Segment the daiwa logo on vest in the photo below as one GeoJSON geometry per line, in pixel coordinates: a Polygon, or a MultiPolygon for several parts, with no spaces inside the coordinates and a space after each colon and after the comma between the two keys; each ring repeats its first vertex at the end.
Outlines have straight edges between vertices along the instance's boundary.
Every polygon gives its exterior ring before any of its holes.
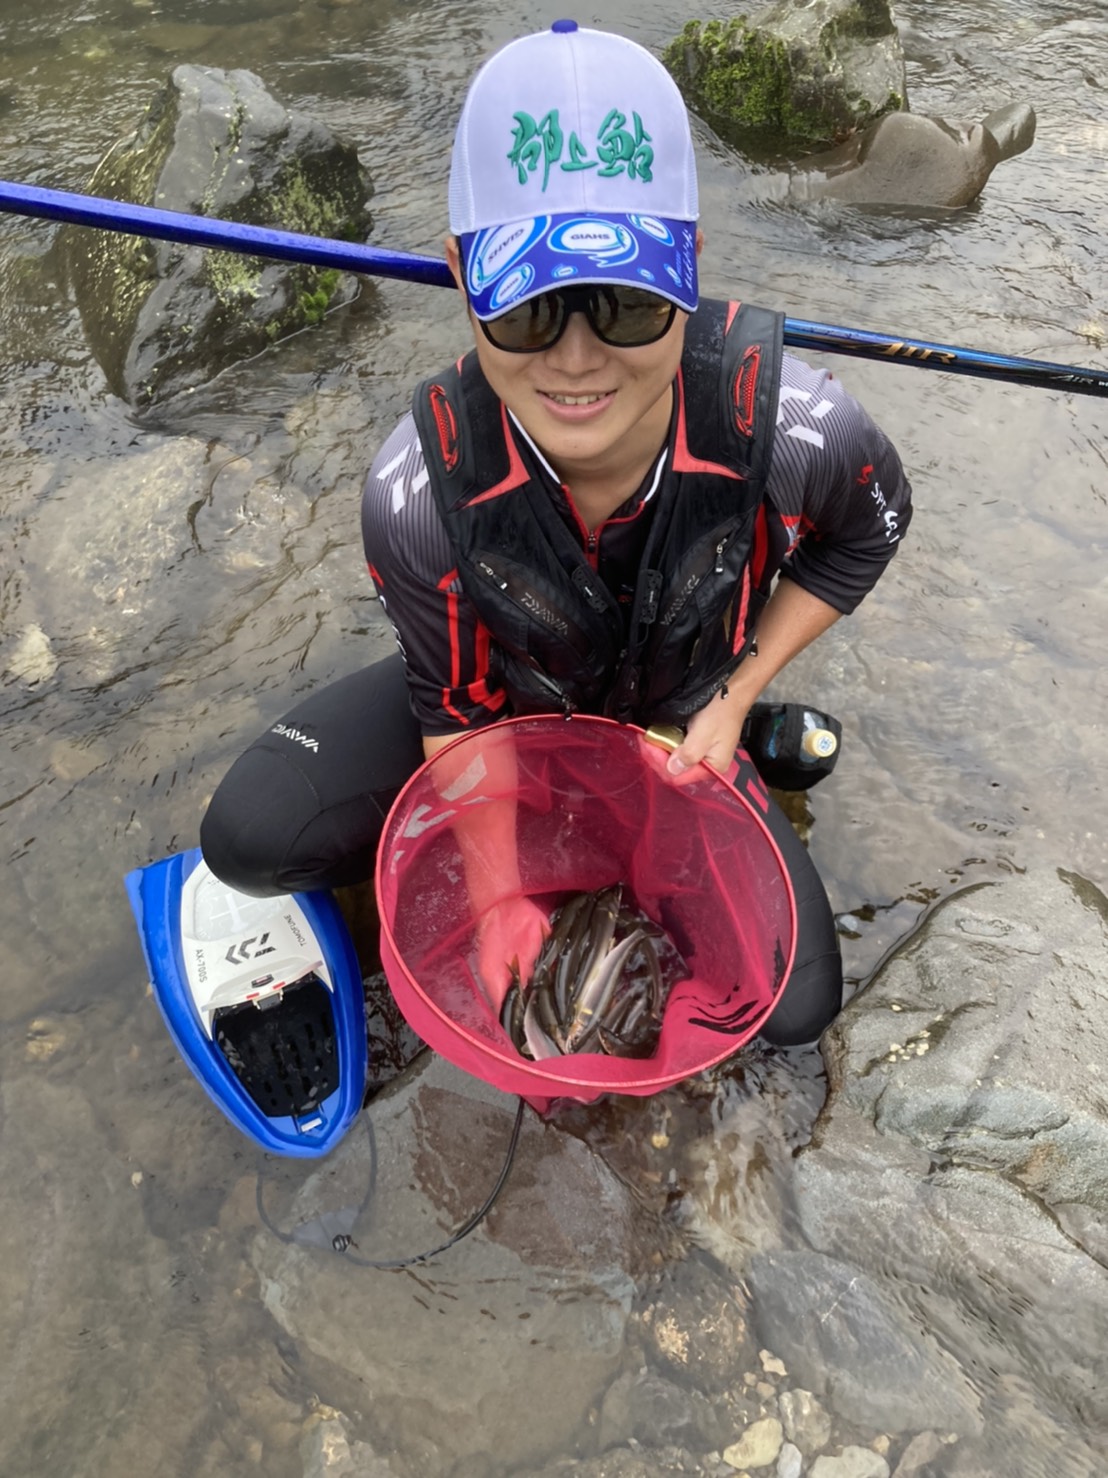
{"type": "Polygon", "coordinates": [[[313,752],[319,752],[319,741],[304,734],[296,728],[279,723],[273,727],[270,732],[286,738],[313,752]]]}
{"type": "Polygon", "coordinates": [[[569,633],[569,626],[567,621],[555,611],[545,604],[530,590],[525,590],[520,593],[520,603],[554,630],[566,637],[569,633]]]}

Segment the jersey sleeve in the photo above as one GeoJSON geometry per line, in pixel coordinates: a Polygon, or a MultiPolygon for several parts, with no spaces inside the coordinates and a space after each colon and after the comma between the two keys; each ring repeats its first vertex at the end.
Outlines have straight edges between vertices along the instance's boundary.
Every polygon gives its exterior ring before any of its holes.
{"type": "Polygon", "coordinates": [[[858,402],[846,392],[832,374],[785,355],[783,363],[776,433],[766,491],[767,501],[787,533],[785,557],[779,572],[844,614],[852,612],[873,587],[896,552],[911,519],[911,489],[895,448],[858,402]]]}
{"type": "Polygon", "coordinates": [[[362,497],[362,536],[368,568],[404,658],[413,711],[425,736],[442,735],[493,722],[505,709],[505,693],[490,682],[490,635],[461,589],[449,538],[438,514],[413,418],[408,414],[385,442],[371,465],[362,497]]]}

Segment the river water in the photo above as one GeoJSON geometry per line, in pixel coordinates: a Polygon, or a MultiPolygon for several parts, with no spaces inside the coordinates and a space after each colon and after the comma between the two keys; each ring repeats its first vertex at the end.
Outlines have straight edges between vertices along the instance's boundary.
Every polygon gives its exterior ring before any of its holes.
{"type": "MultiPolygon", "coordinates": [[[[175,1057],[151,1001],[121,879],[129,869],[194,843],[205,800],[241,745],[309,689],[392,649],[363,567],[356,520],[361,476],[421,376],[454,356],[466,338],[460,307],[438,288],[367,282],[356,303],[142,424],[106,388],[51,250],[53,227],[0,219],[0,655],[4,764],[0,804],[3,926],[0,1325],[5,1334],[3,1472],[193,1472],[180,1436],[202,1418],[215,1436],[251,1431],[253,1447],[209,1471],[302,1471],[279,1440],[304,1392],[287,1363],[266,1399],[242,1388],[227,1327],[203,1316],[203,1271],[181,1272],[183,1239],[215,1221],[232,1178],[206,1185],[193,1172],[212,1128],[209,1107],[175,1057]],[[183,1348],[214,1374],[170,1415],[130,1422],[147,1347],[171,1371],[183,1348]],[[155,1167],[161,1190],[140,1215],[136,1190],[155,1167]],[[184,1285],[171,1313],[164,1290],[184,1285]]],[[[848,976],[860,984],[927,906],[964,882],[1048,864],[1108,885],[1102,750],[1108,706],[1108,474],[1104,401],[857,360],[827,360],[897,443],[914,482],[917,515],[899,556],[871,599],[793,666],[777,693],[823,705],[844,722],[843,759],[801,817],[841,922],[848,976]]],[[[1101,0],[907,0],[898,6],[913,110],[971,122],[1010,100],[1031,101],[1039,117],[1033,149],[998,168],[980,200],[965,211],[903,214],[752,200],[749,171],[700,124],[704,291],[776,305],[792,316],[1073,364],[1108,365],[1108,66],[1108,20],[1101,0]]],[[[373,244],[414,252],[440,252],[451,132],[469,73],[492,46],[553,19],[547,8],[393,0],[0,0],[0,173],[12,180],[80,191],[107,146],[131,129],[177,62],[253,69],[277,97],[354,139],[375,183],[373,244]]],[[[659,50],[696,8],[618,2],[594,18],[659,50]]],[[[800,1102],[814,1103],[812,1053],[795,1071],[800,1102]]]]}

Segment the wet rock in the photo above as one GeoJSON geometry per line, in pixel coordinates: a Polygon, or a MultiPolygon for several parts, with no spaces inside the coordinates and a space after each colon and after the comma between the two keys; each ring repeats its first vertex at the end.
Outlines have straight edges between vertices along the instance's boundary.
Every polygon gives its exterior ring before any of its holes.
{"type": "Polygon", "coordinates": [[[742,1371],[751,1363],[754,1347],[743,1307],[733,1287],[697,1260],[676,1265],[642,1310],[639,1322],[644,1345],[663,1368],[702,1389],[720,1393],[735,1386],[742,1371]]]}
{"type": "Polygon", "coordinates": [[[300,1455],[303,1466],[304,1478],[394,1478],[393,1471],[387,1461],[377,1456],[368,1444],[358,1441],[350,1442],[345,1426],[335,1416],[313,1423],[302,1439],[300,1445],[300,1455]]]}
{"type": "Polygon", "coordinates": [[[23,549],[23,559],[42,625],[52,631],[51,654],[72,681],[87,686],[133,664],[136,652],[158,640],[157,612],[165,606],[167,567],[178,562],[191,543],[188,516],[189,504],[200,497],[207,472],[208,448],[197,438],[182,437],[136,449],[114,460],[98,485],[90,486],[87,470],[79,466],[53,483],[23,549]],[[103,511],[110,501],[111,517],[103,511]]]}
{"type": "Polygon", "coordinates": [[[790,1443],[786,1443],[781,1447],[776,1474],[776,1478],[800,1478],[803,1471],[803,1455],[799,1448],[790,1443]]]}
{"type": "Polygon", "coordinates": [[[772,1375],[784,1378],[788,1373],[784,1363],[768,1350],[763,1349],[758,1352],[763,1371],[768,1375],[772,1375]]]}
{"type": "Polygon", "coordinates": [[[946,903],[894,959],[834,1029],[827,1051],[833,1095],[866,1115],[881,1134],[901,1139],[951,1163],[1001,1172],[1049,1205],[1080,1203],[1108,1216],[1108,1133],[1102,1079],[1108,1078],[1108,982],[1099,966],[1108,936],[1108,899],[1096,885],[1060,868],[1055,875],[971,889],[946,903]],[[891,1048],[927,1048],[895,1063],[888,1060],[891,1048]]]}
{"type": "Polygon", "coordinates": [[[762,1253],[754,1258],[748,1275],[756,1325],[772,1331],[790,1369],[815,1390],[824,1390],[839,1415],[860,1426],[898,1431],[919,1427],[921,1412],[932,1423],[960,1431],[976,1431],[980,1424],[976,1397],[969,1381],[921,1323],[904,1317],[878,1282],[851,1265],[809,1252],[762,1253]]]}
{"type": "MultiPolygon", "coordinates": [[[[487,1450],[490,1413],[517,1409],[521,1391],[546,1393],[526,1405],[526,1421],[496,1421],[499,1471],[546,1461],[601,1402],[618,1370],[633,1290],[628,1264],[653,1236],[653,1219],[642,1220],[636,1201],[579,1140],[551,1131],[532,1115],[525,1117],[511,1174],[485,1222],[442,1256],[398,1273],[359,1268],[357,1260],[411,1256],[443,1243],[485,1200],[503,1164],[512,1128],[515,1103],[426,1053],[376,1098],[361,1123],[318,1171],[267,1187],[267,1215],[291,1242],[260,1234],[252,1250],[266,1306],[298,1350],[301,1366],[321,1397],[348,1413],[361,1408],[371,1391],[373,1428],[382,1446],[410,1449],[415,1425],[426,1448],[420,1460],[421,1478],[435,1478],[487,1450]],[[354,1238],[345,1257],[329,1250],[336,1230],[354,1238]]],[[[688,1420],[711,1419],[709,1403],[702,1397],[690,1404],[688,1420]]]]}
{"type": "Polygon", "coordinates": [[[723,1461],[735,1469],[765,1469],[776,1463],[783,1444],[782,1424],[775,1418],[765,1418],[754,1422],[748,1427],[739,1440],[727,1447],[723,1453],[723,1461]]]}
{"type": "MultiPolygon", "coordinates": [[[[177,67],[133,136],[114,145],[91,177],[88,193],[166,209],[326,237],[363,240],[370,224],[365,205],[373,188],[353,146],[316,121],[281,107],[252,73],[185,65],[177,67]]],[[[114,392],[141,408],[207,381],[225,367],[320,319],[327,308],[354,295],[355,280],[332,271],[98,230],[70,229],[63,233],[65,255],[89,344],[114,392]]]]}
{"type": "Polygon", "coordinates": [[[889,1478],[889,1466],[885,1459],[870,1449],[856,1446],[846,1446],[839,1455],[818,1457],[812,1467],[810,1478],[889,1478]]]}
{"type": "Polygon", "coordinates": [[[68,1043],[69,1035],[64,1022],[55,1018],[37,1018],[29,1024],[27,1032],[26,1055],[29,1060],[37,1062],[49,1062],[68,1043]]]}
{"type": "Polygon", "coordinates": [[[694,1455],[680,1448],[669,1447],[653,1451],[637,1446],[614,1449],[592,1458],[565,1457],[539,1469],[530,1467],[512,1473],[511,1478],[684,1478],[712,1470],[704,1467],[694,1455]]]}
{"type": "MultiPolygon", "coordinates": [[[[64,1019],[79,1050],[80,1073],[58,1057],[48,1064],[25,1060],[22,1028],[0,1034],[0,1122],[4,1127],[4,1195],[0,1210],[0,1337],[9,1353],[4,1375],[4,1421],[0,1425],[0,1472],[13,1475],[34,1472],[77,1473],[91,1466],[89,1412],[108,1412],[122,1384],[128,1390],[128,1420],[97,1438],[111,1447],[107,1467],[120,1474],[177,1472],[184,1452],[190,1473],[288,1472],[285,1455],[269,1450],[256,1465],[241,1461],[260,1432],[268,1436],[293,1412],[286,1376],[253,1300],[233,1298],[226,1278],[235,1253],[223,1245],[210,1257],[211,1219],[191,1243],[178,1222],[169,1241],[152,1234],[141,1207],[149,1176],[136,1191],[129,1178],[137,1159],[130,1137],[141,1119],[156,1118],[177,1162],[205,1154],[219,1136],[192,1129],[203,1116],[202,1098],[170,1120],[141,1092],[142,1070],[119,1047],[143,1032],[144,1012],[124,987],[110,1004],[92,990],[77,1016],[64,1019]],[[219,1307],[224,1344],[214,1357],[209,1342],[189,1334],[186,1324],[207,1299],[219,1307]],[[181,1393],[206,1389],[216,1382],[219,1396],[199,1409],[181,1393]],[[117,1111],[121,1100],[142,1105],[132,1115],[117,1111]],[[15,1399],[17,1373],[25,1397],[15,1399]],[[51,1452],[46,1462],[28,1455],[51,1452]]],[[[212,1183],[221,1175],[218,1147],[202,1167],[212,1183]]]]}
{"type": "Polygon", "coordinates": [[[901,1455],[893,1474],[893,1478],[925,1478],[928,1467],[937,1460],[943,1451],[943,1444],[939,1436],[934,1432],[929,1431],[919,1433],[911,1440],[901,1455]]]}
{"type": "Polygon", "coordinates": [[[722,1415],[702,1392],[679,1386],[652,1373],[624,1373],[614,1381],[605,1396],[600,1421],[600,1447],[607,1448],[626,1441],[630,1435],[648,1447],[661,1447],[672,1444],[702,1451],[719,1445],[727,1433],[722,1415]]]}
{"type": "Polygon", "coordinates": [[[1007,1471],[1043,1472],[1044,1433],[1057,1427],[1073,1472],[1095,1471],[1096,1459],[1073,1434],[1108,1422],[1108,1287],[1096,1247],[1082,1241],[1082,1227],[1103,1220],[1108,1206],[1108,1124],[1104,1111],[1108,1056],[1108,987],[1103,968],[1108,930],[1108,900],[1097,886],[1064,868],[970,888],[942,904],[853,1001],[823,1039],[830,1093],[810,1146],[797,1158],[794,1194],[800,1240],[809,1247],[762,1261],[751,1278],[754,1321],[776,1309],[765,1330],[782,1347],[782,1328],[797,1341],[780,1352],[800,1377],[842,1414],[893,1432],[927,1427],[966,1435],[964,1462],[975,1456],[976,1396],[1012,1409],[1003,1421],[992,1416],[979,1444],[992,1451],[1017,1423],[1025,1436],[1011,1442],[1007,1471]],[[814,1319],[808,1335],[831,1341],[808,1366],[795,1317],[814,1319]],[[852,1386],[852,1374],[869,1372],[868,1391],[852,1386]],[[854,1261],[858,1246],[868,1248],[864,1270],[854,1261]]]}
{"type": "Polygon", "coordinates": [[[37,623],[28,623],[10,647],[5,658],[5,670],[12,675],[30,686],[49,680],[57,670],[58,663],[49,638],[37,623]]]}
{"type": "Polygon", "coordinates": [[[887,0],[776,0],[758,12],[726,21],[690,22],[662,58],[691,105],[732,141],[755,140],[786,148],[836,142],[879,116],[908,106],[904,58],[887,0]]]}
{"type": "Polygon", "coordinates": [[[1031,147],[1036,129],[1035,113],[1028,104],[1014,104],[973,125],[949,124],[938,118],[904,112],[891,113],[862,129],[836,149],[802,158],[788,184],[788,196],[797,199],[829,198],[861,205],[939,208],[957,208],[976,200],[998,163],[1031,147]]]}
{"type": "Polygon", "coordinates": [[[785,1434],[807,1457],[815,1454],[829,1442],[831,1435],[831,1420],[824,1408],[812,1393],[801,1389],[795,1389],[781,1393],[778,1403],[785,1434]]]}

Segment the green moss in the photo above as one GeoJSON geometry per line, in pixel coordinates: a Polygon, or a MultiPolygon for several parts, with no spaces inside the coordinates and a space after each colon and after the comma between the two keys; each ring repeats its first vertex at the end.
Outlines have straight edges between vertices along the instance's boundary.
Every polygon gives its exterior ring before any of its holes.
{"type": "Polygon", "coordinates": [[[313,325],[321,321],[337,289],[341,274],[335,269],[323,269],[312,273],[312,279],[299,294],[298,304],[301,316],[306,324],[313,325]]]}
{"type": "MultiPolygon", "coordinates": [[[[730,135],[761,135],[806,145],[834,142],[857,124],[876,116],[858,97],[852,103],[818,60],[805,62],[783,40],[750,28],[744,15],[728,21],[690,22],[663,55],[663,61],[691,104],[730,135]]],[[[882,113],[903,106],[903,101],[892,93],[882,113]]]]}
{"type": "Polygon", "coordinates": [[[300,163],[294,163],[284,171],[279,186],[270,193],[266,203],[273,220],[282,228],[316,236],[329,237],[348,224],[348,211],[338,190],[331,191],[322,180],[310,181],[300,163]]]}
{"type": "Polygon", "coordinates": [[[743,16],[728,21],[690,22],[664,55],[663,62],[680,83],[684,73],[685,91],[698,108],[734,127],[757,132],[770,131],[806,141],[824,140],[834,131],[835,123],[820,110],[800,106],[795,99],[795,70],[786,43],[751,30],[743,16]]]}
{"type": "Polygon", "coordinates": [[[237,253],[211,251],[206,254],[204,268],[207,280],[220,303],[226,306],[241,305],[244,301],[255,301],[261,294],[261,280],[264,264],[257,258],[237,253]]]}

